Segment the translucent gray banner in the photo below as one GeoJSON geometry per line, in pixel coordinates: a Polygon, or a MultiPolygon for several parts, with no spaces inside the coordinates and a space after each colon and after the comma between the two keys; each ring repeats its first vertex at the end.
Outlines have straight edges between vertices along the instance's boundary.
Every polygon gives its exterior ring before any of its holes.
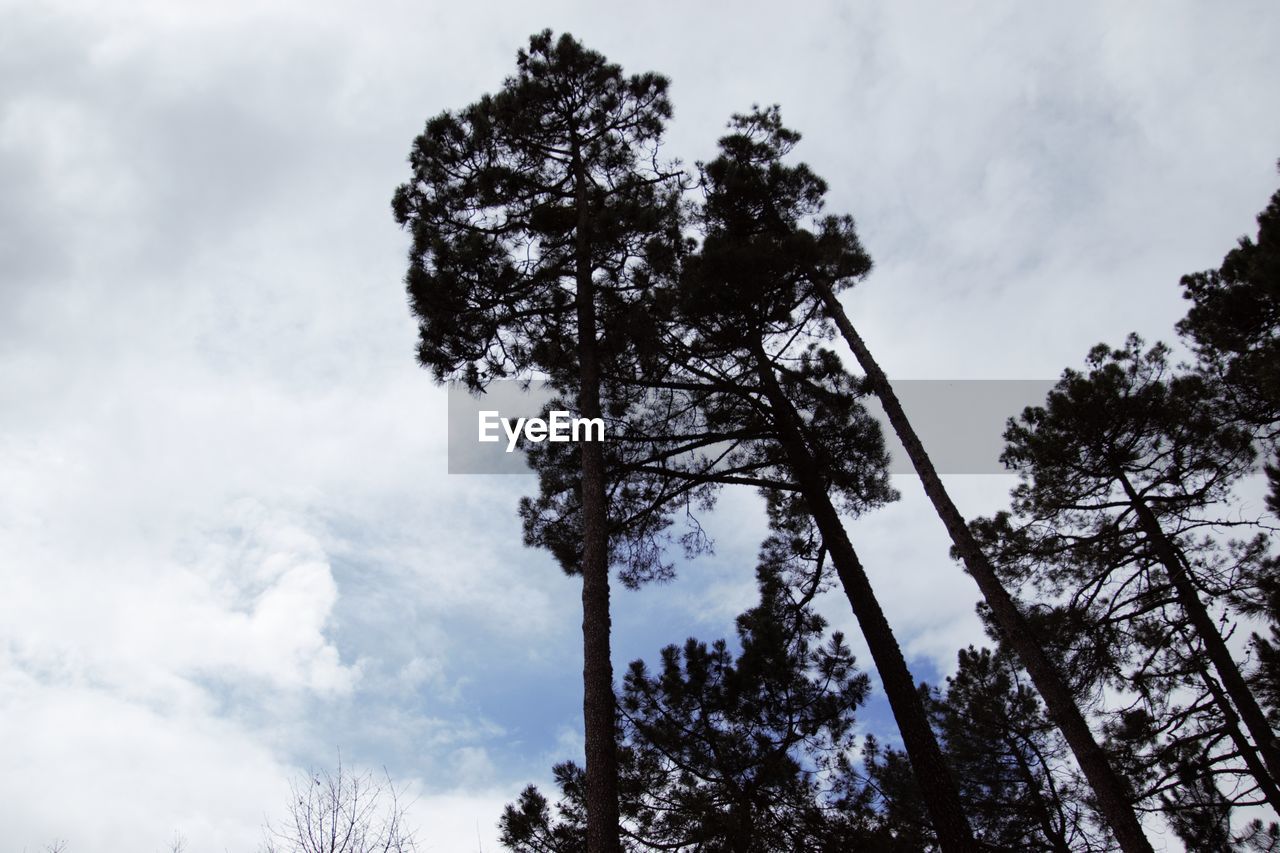
{"type": "MultiPolygon", "coordinates": [[[[1004,444],[1002,437],[1007,419],[1020,413],[1026,406],[1041,405],[1055,380],[904,380],[893,382],[893,388],[940,474],[1006,474],[999,460],[1004,444]]],[[[459,384],[448,388],[448,473],[455,474],[531,475],[520,448],[507,452],[520,419],[541,418],[555,395],[546,384],[502,381],[492,383],[485,394],[476,397],[459,384]],[[481,441],[482,431],[489,440],[481,441]]],[[[876,397],[865,399],[867,409],[880,421],[891,456],[890,471],[894,474],[915,474],[909,460],[887,421],[876,397]]],[[[572,425],[566,417],[547,427],[561,438],[572,440],[572,425]]],[[[583,439],[590,431],[583,423],[578,436],[583,439]]]]}

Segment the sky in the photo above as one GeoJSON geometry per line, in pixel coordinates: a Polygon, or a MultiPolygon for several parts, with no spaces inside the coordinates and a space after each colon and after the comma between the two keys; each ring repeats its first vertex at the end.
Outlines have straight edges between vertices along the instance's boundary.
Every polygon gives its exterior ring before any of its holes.
{"type": "MultiPolygon", "coordinates": [[[[844,302],[889,376],[901,379],[1052,379],[1099,341],[1173,339],[1182,274],[1216,266],[1277,188],[1280,7],[1272,3],[917,3],[699,4],[344,2],[0,2],[0,738],[0,815],[7,849],[33,851],[65,838],[69,853],[157,851],[178,833],[191,853],[253,850],[285,806],[289,780],[308,767],[382,768],[410,793],[424,851],[495,850],[500,807],[581,749],[579,588],[543,553],[522,548],[516,505],[532,478],[446,474],[445,394],[414,361],[415,329],[402,292],[407,241],[389,212],[411,142],[428,117],[496,90],[531,32],[569,31],[631,72],[654,70],[671,77],[674,112],[664,151],[689,163],[711,158],[730,113],[773,102],[805,137],[795,153],[830,182],[829,210],[853,214],[877,268],[844,302]]],[[[851,534],[917,676],[935,681],[950,671],[958,648],[980,640],[972,582],[948,559],[946,538],[911,476],[895,476],[901,501],[850,523],[851,534]]],[[[717,546],[668,585],[615,593],[615,666],[692,635],[714,640],[754,598],[751,570],[765,524],[757,496],[729,491],[704,522],[717,546]]],[[[1007,474],[947,478],[962,512],[999,510],[1013,481],[1007,474]]],[[[820,607],[863,650],[846,605],[833,593],[820,607]]],[[[888,723],[874,706],[863,716],[879,732],[888,723]]]]}

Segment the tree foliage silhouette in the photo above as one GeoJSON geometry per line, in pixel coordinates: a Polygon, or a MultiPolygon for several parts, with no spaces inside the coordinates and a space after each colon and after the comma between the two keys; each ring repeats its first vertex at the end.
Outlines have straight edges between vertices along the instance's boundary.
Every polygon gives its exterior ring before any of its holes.
{"type": "Polygon", "coordinates": [[[1280,191],[1275,193],[1257,219],[1257,238],[1241,237],[1237,246],[1226,255],[1220,268],[1183,276],[1181,283],[1185,296],[1192,304],[1185,318],[1178,323],[1177,330],[1194,346],[1201,369],[1223,382],[1232,415],[1242,423],[1254,425],[1274,441],[1280,421],[1280,191]]]}
{"type": "Polygon", "coordinates": [[[702,246],[687,258],[672,307],[687,369],[717,386],[704,405],[714,413],[708,417],[735,430],[758,428],[765,439],[743,445],[740,456],[768,459],[778,467],[773,479],[793,483],[791,491],[770,493],[775,519],[811,517],[831,558],[883,682],[943,849],[972,850],[973,840],[953,782],[900,649],[844,527],[833,493],[847,513],[860,513],[895,497],[886,478],[887,457],[878,427],[858,401],[858,387],[831,352],[816,346],[829,333],[813,297],[812,281],[817,277],[853,282],[871,267],[849,217],[823,217],[810,224],[820,207],[824,186],[806,167],[788,167],[781,162],[793,139],[774,108],[737,116],[720,144],[721,156],[702,167],[705,202],[701,211],[702,246]]]}
{"type": "MultiPolygon", "coordinates": [[[[766,542],[757,575],[761,601],[737,619],[738,653],[724,639],[709,645],[695,639],[662,649],[660,666],[652,672],[640,659],[631,664],[620,697],[625,836],[628,849],[750,853],[773,851],[916,850],[899,844],[852,775],[849,756],[854,745],[853,716],[870,688],[838,632],[825,636],[825,622],[811,610],[812,599],[826,584],[815,542],[777,535],[766,542]]],[[[506,811],[501,822],[504,845],[521,853],[567,853],[583,849],[582,771],[570,762],[555,769],[560,795],[555,807],[532,785],[506,811]]]]}
{"type": "MultiPolygon", "coordinates": [[[[1228,252],[1219,268],[1182,277],[1183,296],[1193,303],[1177,329],[1196,350],[1198,370],[1223,391],[1223,417],[1253,429],[1263,448],[1271,455],[1266,471],[1271,484],[1267,504],[1273,514],[1280,515],[1280,375],[1280,191],[1275,192],[1257,219],[1257,237],[1242,237],[1235,248],[1228,252]]],[[[1280,597],[1277,566],[1275,557],[1253,574],[1254,594],[1238,598],[1244,611],[1270,622],[1269,638],[1254,635],[1254,647],[1258,660],[1254,680],[1275,721],[1280,718],[1280,597]]]]}
{"type": "MultiPolygon", "coordinates": [[[[636,264],[672,234],[680,174],[663,171],[656,157],[665,121],[671,116],[666,79],[653,73],[630,76],[566,34],[556,39],[549,30],[534,36],[501,89],[456,112],[446,112],[428,121],[409,158],[414,177],[394,194],[393,212],[413,237],[406,280],[412,309],[419,321],[419,360],[440,380],[460,380],[477,391],[496,378],[544,375],[574,401],[580,417],[599,418],[609,364],[628,350],[627,302],[646,288],[636,264]]],[[[583,577],[584,710],[587,751],[586,799],[590,850],[617,849],[617,808],[612,671],[609,656],[609,567],[605,466],[600,442],[581,442],[577,487],[581,495],[581,546],[573,569],[583,577]]]]}
{"type": "MultiPolygon", "coordinates": [[[[979,586],[992,617],[1036,684],[1056,724],[1062,729],[1123,849],[1129,853],[1150,853],[1151,849],[1131,806],[1132,795],[1097,742],[1066,683],[1032,633],[1022,612],[1003,585],[948,493],[884,373],[857,332],[837,296],[858,281],[870,268],[869,258],[862,267],[817,262],[800,254],[803,265],[789,274],[788,285],[803,290],[803,298],[817,307],[838,329],[865,375],[865,388],[877,396],[922,481],[925,490],[952,539],[955,551],[979,586]]],[[[762,171],[763,184],[778,183],[785,174],[804,185],[797,198],[807,207],[804,212],[816,218],[826,189],[825,184],[804,165],[786,167],[780,161],[800,139],[799,134],[782,126],[775,109],[770,118],[772,138],[771,164],[762,171]]],[[[827,215],[819,219],[820,245],[854,239],[852,219],[827,215]]],[[[757,214],[768,220],[777,218],[777,210],[766,204],[757,207],[757,214]]]]}
{"type": "Polygon", "coordinates": [[[1100,693],[1106,687],[1133,697],[1130,703],[1109,711],[1108,738],[1142,797],[1155,799],[1197,845],[1233,804],[1265,801],[1280,807],[1274,734],[1226,643],[1222,604],[1248,587],[1248,578],[1266,555],[1265,539],[1225,545],[1209,534],[1222,525],[1212,512],[1254,461],[1250,431],[1220,420],[1219,390],[1202,375],[1174,375],[1162,345],[1148,349],[1133,335],[1122,350],[1099,346],[1089,354],[1086,372],[1068,370],[1042,406],[1029,408],[1007,428],[1004,461],[1023,477],[1013,494],[1013,514],[975,523],[975,530],[999,556],[1004,574],[1013,582],[1028,583],[1049,609],[1061,655],[1080,686],[1100,693]],[[1232,796],[1210,793],[1232,787],[1232,796]]]}
{"type": "Polygon", "coordinates": [[[970,648],[959,651],[957,673],[947,678],[945,690],[932,701],[935,723],[957,772],[963,797],[980,841],[993,849],[1028,851],[1099,851],[1109,849],[1112,841],[1092,823],[1097,816],[1087,806],[1087,787],[1066,761],[1069,750],[1057,729],[1044,713],[1040,699],[1010,651],[970,648]]]}

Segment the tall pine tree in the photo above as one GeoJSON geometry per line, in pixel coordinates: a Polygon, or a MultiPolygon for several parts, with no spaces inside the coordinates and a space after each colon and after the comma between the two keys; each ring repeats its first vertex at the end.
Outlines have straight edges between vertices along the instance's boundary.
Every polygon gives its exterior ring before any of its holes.
{"type": "Polygon", "coordinates": [[[849,217],[818,216],[827,186],[804,165],[786,166],[781,161],[799,140],[799,134],[781,125],[776,108],[759,120],[769,137],[768,147],[759,149],[760,156],[746,168],[736,169],[733,178],[742,198],[756,198],[756,204],[739,210],[736,215],[755,217],[772,226],[796,232],[796,223],[788,223],[785,211],[760,192],[802,191],[807,217],[816,221],[815,244],[825,247],[827,263],[819,263],[814,256],[794,255],[802,264],[788,272],[788,285],[824,312],[836,326],[864,372],[866,388],[878,397],[890,422],[906,450],[965,567],[977,583],[994,620],[1028,672],[1079,762],[1122,849],[1128,853],[1150,853],[1151,849],[1131,805],[1132,793],[1112,766],[1089,727],[1068,686],[1032,632],[1025,617],[1001,581],[954,504],[885,375],[838,300],[838,293],[858,281],[870,268],[869,260],[862,266],[829,262],[831,258],[850,258],[861,252],[849,217]]]}
{"type": "MultiPolygon", "coordinates": [[[[780,531],[765,543],[757,573],[760,602],[737,619],[737,652],[724,639],[710,644],[695,639],[665,648],[654,670],[638,659],[629,668],[620,698],[624,845],[630,850],[697,851],[701,853],[839,853],[848,850],[918,852],[920,848],[874,806],[872,792],[855,773],[852,763],[855,714],[870,688],[839,633],[826,633],[824,621],[811,610],[814,597],[828,585],[820,547],[812,539],[780,531]]],[[[568,761],[554,768],[559,796],[554,804],[532,785],[506,809],[501,822],[503,844],[518,853],[570,853],[583,849],[582,771],[568,761]]]]}
{"type": "MultiPolygon", "coordinates": [[[[602,343],[601,329],[625,329],[616,319],[638,288],[631,274],[649,244],[671,233],[680,177],[655,165],[664,124],[671,114],[665,78],[652,73],[630,76],[566,34],[556,39],[547,31],[530,38],[529,49],[518,54],[516,71],[497,92],[455,112],[445,112],[428,121],[409,158],[413,178],[395,193],[393,213],[412,235],[407,282],[412,310],[419,320],[419,360],[440,380],[460,380],[479,391],[494,378],[547,376],[575,403],[578,416],[595,419],[602,411],[601,391],[612,354],[626,350],[625,338],[602,343]]],[[[592,853],[618,850],[614,696],[610,658],[609,571],[605,465],[600,442],[580,442],[581,548],[575,568],[582,578],[587,836],[592,853]]]]}
{"type": "Polygon", "coordinates": [[[776,517],[812,516],[858,622],[886,691],[943,850],[970,850],[974,843],[950,770],[938,745],[905,659],[843,524],[838,503],[855,514],[891,498],[885,477],[886,454],[878,428],[859,402],[857,386],[833,353],[815,345],[828,331],[807,286],[813,274],[852,281],[867,271],[871,263],[856,237],[852,220],[828,218],[813,232],[801,224],[819,209],[824,186],[807,168],[788,168],[778,162],[788,141],[776,108],[734,118],[732,133],[720,140],[721,156],[702,167],[705,202],[701,214],[703,237],[699,252],[689,257],[674,301],[675,327],[684,337],[670,346],[683,348],[690,374],[716,384],[719,391],[705,402],[714,419],[738,429],[759,429],[768,439],[744,448],[743,455],[772,460],[778,471],[773,479],[789,481],[789,489],[771,493],[776,517]]]}
{"type": "Polygon", "coordinates": [[[1225,641],[1224,606],[1248,568],[1266,553],[1261,541],[1223,547],[1210,535],[1219,525],[1213,511],[1253,462],[1250,431],[1221,422],[1217,391],[1200,375],[1172,376],[1164,347],[1145,348],[1132,336],[1123,349],[1096,348],[1090,353],[1087,372],[1068,370],[1042,406],[1029,408],[1006,431],[1005,463],[1023,476],[1013,495],[1014,523],[1004,516],[974,527],[995,546],[1010,577],[1029,580],[1043,599],[1058,602],[1060,624],[1072,625],[1078,636],[1062,638],[1080,680],[1117,688],[1136,698],[1108,727],[1113,742],[1147,795],[1161,794],[1167,813],[1208,815],[1229,805],[1225,798],[1205,799],[1220,779],[1233,774],[1253,783],[1252,792],[1277,806],[1275,735],[1225,641]]]}

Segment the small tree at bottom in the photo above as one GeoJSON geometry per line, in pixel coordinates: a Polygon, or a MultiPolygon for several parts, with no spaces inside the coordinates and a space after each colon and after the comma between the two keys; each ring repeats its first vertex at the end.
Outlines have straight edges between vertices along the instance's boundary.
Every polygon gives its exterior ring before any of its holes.
{"type": "Polygon", "coordinates": [[[266,824],[263,853],[417,853],[415,832],[408,826],[402,788],[398,790],[387,774],[380,778],[371,771],[352,773],[339,761],[334,771],[326,769],[302,774],[291,782],[290,800],[284,821],[278,825],[266,824]]]}

